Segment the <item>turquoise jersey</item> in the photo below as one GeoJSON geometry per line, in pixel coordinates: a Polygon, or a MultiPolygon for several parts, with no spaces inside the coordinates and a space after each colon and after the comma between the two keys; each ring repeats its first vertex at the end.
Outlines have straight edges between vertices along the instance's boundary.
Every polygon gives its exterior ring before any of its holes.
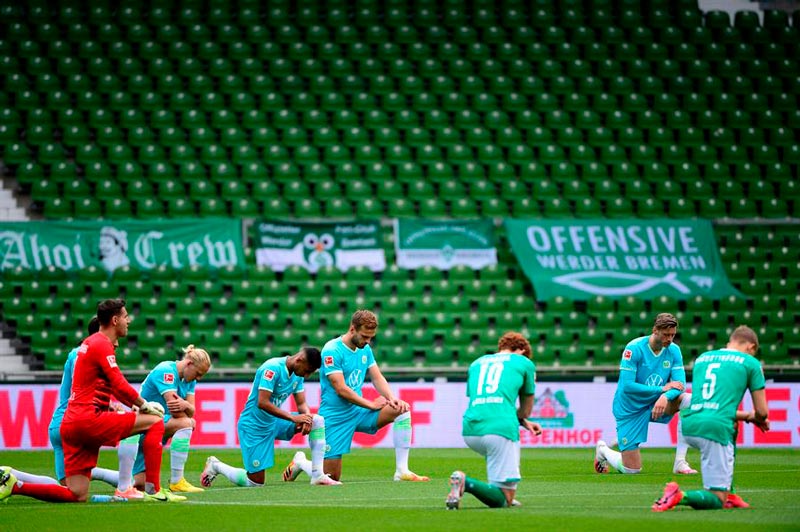
{"type": "Polygon", "coordinates": [[[73,372],[75,363],[77,356],[78,348],[76,347],[69,352],[65,363],[61,382],[59,390],[59,402],[54,412],[49,426],[49,430],[54,430],[59,428],[66,410],[71,392],[73,372]]]}
{"type": "Polygon", "coordinates": [[[343,343],[342,338],[338,337],[327,342],[321,352],[322,363],[320,380],[321,388],[321,401],[319,411],[321,415],[326,416],[351,409],[353,404],[339,397],[329,380],[329,376],[338,373],[343,375],[346,385],[358,395],[363,397],[362,388],[369,368],[376,364],[372,350],[369,344],[360,349],[352,350],[343,343]]]}
{"type": "Polygon", "coordinates": [[[176,361],[166,361],[158,364],[147,376],[142,384],[140,394],[145,400],[158,402],[164,407],[165,412],[169,412],[163,394],[169,392],[175,392],[180,398],[186,399],[188,395],[195,394],[195,389],[196,381],[186,382],[180,378],[176,361]]]}
{"type": "Polygon", "coordinates": [[[278,419],[258,407],[259,390],[265,390],[271,392],[270,402],[279,408],[291,394],[304,392],[304,379],[294,374],[290,374],[286,366],[287,357],[276,357],[266,361],[258,368],[248,397],[238,422],[240,427],[255,428],[268,428],[278,419]]]}
{"type": "MultiPolygon", "coordinates": [[[[622,354],[620,366],[620,375],[613,402],[613,413],[616,419],[640,415],[651,410],[655,402],[663,392],[662,387],[669,381],[679,381],[686,385],[685,371],[680,347],[675,342],[663,348],[660,354],[656,356],[648,344],[649,336],[644,336],[629,342],[622,354]]],[[[680,395],[681,391],[673,389],[665,393],[669,401],[680,395]]]]}

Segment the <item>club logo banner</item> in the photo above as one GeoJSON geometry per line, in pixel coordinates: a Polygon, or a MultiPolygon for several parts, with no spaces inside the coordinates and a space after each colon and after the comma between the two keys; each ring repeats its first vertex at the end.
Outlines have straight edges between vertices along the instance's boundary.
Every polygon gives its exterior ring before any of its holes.
{"type": "Polygon", "coordinates": [[[266,265],[277,271],[282,271],[292,265],[302,266],[312,272],[316,272],[320,268],[332,265],[343,271],[356,266],[364,266],[373,271],[383,271],[386,267],[385,253],[380,244],[380,227],[378,221],[366,221],[331,223],[285,222],[264,220],[256,224],[256,259],[258,265],[266,265]]]}
{"type": "Polygon", "coordinates": [[[449,269],[457,265],[465,265],[474,269],[478,269],[498,263],[494,240],[494,228],[491,220],[438,221],[413,219],[396,219],[394,223],[395,231],[395,246],[398,266],[409,269],[415,269],[426,266],[431,266],[441,269],[449,269]]]}
{"type": "Polygon", "coordinates": [[[52,266],[65,270],[79,270],[94,265],[110,272],[124,266],[145,270],[153,269],[162,265],[177,269],[198,265],[219,268],[230,265],[244,267],[244,259],[242,247],[241,223],[238,219],[216,218],[143,221],[132,220],[19,222],[0,223],[0,270],[20,268],[39,270],[52,266]]]}
{"type": "Polygon", "coordinates": [[[561,296],[577,300],[587,300],[594,296],[652,298],[664,295],[678,299],[686,299],[698,295],[714,298],[743,295],[731,285],[722,266],[712,226],[708,220],[522,220],[506,219],[505,224],[512,249],[524,271],[533,284],[538,298],[546,300],[561,296]]]}

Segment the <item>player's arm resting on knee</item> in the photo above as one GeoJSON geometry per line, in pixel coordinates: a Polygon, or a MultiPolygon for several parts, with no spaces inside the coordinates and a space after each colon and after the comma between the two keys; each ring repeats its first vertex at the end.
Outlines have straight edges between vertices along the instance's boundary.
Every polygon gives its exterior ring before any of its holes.
{"type": "Polygon", "coordinates": [[[681,395],[686,386],[686,377],[685,370],[683,367],[682,357],[680,355],[677,360],[673,361],[673,368],[670,373],[670,381],[666,384],[671,385],[675,383],[671,388],[664,390],[664,394],[668,401],[672,401],[681,395]]]}
{"type": "Polygon", "coordinates": [[[194,394],[187,395],[186,399],[181,398],[178,394],[173,391],[169,391],[162,394],[170,414],[174,417],[193,417],[195,409],[194,406],[194,394]]]}
{"type": "Polygon", "coordinates": [[[296,430],[300,432],[304,435],[306,435],[310,433],[312,427],[313,415],[306,401],[304,390],[303,391],[293,393],[297,410],[301,414],[309,416],[310,420],[299,423],[296,423],[296,430]]]}
{"type": "Polygon", "coordinates": [[[336,394],[342,399],[356,405],[372,410],[380,410],[387,402],[386,398],[381,396],[375,401],[371,401],[359,395],[355,392],[346,384],[342,373],[330,373],[327,377],[336,394]]]}
{"type": "Polygon", "coordinates": [[[373,365],[368,370],[371,382],[380,395],[385,398],[387,402],[391,407],[404,413],[410,410],[410,406],[405,402],[396,398],[390,386],[377,365],[373,365]]]}
{"type": "Polygon", "coordinates": [[[671,382],[663,387],[644,384],[635,382],[636,370],[628,370],[622,369],[620,373],[618,385],[622,390],[623,394],[638,398],[645,400],[655,401],[661,394],[675,386],[683,386],[679,383],[671,382]]]}
{"type": "Polygon", "coordinates": [[[763,432],[769,431],[770,425],[768,415],[768,407],[764,388],[756,391],[751,391],[751,395],[754,408],[752,411],[737,411],[736,419],[751,423],[758,427],[763,432]]]}
{"type": "Polygon", "coordinates": [[[275,417],[296,423],[297,424],[306,423],[310,424],[312,421],[312,416],[308,413],[304,413],[293,415],[277,406],[271,402],[272,392],[265,389],[259,389],[258,402],[258,407],[262,410],[275,417]]]}
{"type": "Polygon", "coordinates": [[[540,424],[532,422],[528,419],[534,403],[534,395],[520,394],[519,399],[520,404],[517,410],[517,415],[520,426],[536,435],[540,435],[542,431],[540,424]]]}

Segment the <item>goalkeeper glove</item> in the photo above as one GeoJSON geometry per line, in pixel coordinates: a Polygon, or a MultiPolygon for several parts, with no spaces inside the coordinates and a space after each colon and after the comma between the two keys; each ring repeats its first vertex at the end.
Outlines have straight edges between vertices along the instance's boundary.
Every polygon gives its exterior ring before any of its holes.
{"type": "Polygon", "coordinates": [[[140,412],[146,414],[156,415],[162,418],[164,417],[165,411],[163,407],[160,403],[152,401],[146,401],[143,405],[139,407],[140,412]]]}

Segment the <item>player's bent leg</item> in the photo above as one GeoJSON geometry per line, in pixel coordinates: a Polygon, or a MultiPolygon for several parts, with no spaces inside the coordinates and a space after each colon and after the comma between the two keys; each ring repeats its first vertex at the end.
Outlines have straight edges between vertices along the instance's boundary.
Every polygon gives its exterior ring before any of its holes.
{"type": "Polygon", "coordinates": [[[627,474],[636,474],[640,472],[642,467],[641,453],[639,448],[635,448],[637,449],[622,451],[621,456],[622,466],[620,472],[627,474]]]}
{"type": "MultiPolygon", "coordinates": [[[[673,473],[678,474],[696,474],[699,472],[692,468],[686,459],[689,444],[683,434],[682,420],[678,413],[676,453],[673,468],[673,473]]],[[[675,400],[669,403],[668,410],[672,409],[676,412],[682,409],[689,408],[691,404],[691,393],[683,393],[675,400]]]]}
{"type": "Polygon", "coordinates": [[[48,484],[59,485],[59,481],[51,477],[40,475],[33,474],[10,468],[10,473],[19,481],[34,483],[39,484],[48,484]]]}
{"type": "Polygon", "coordinates": [[[722,509],[728,496],[728,491],[695,490],[684,492],[680,504],[689,506],[697,510],[722,509]]]}
{"type": "MultiPolygon", "coordinates": [[[[162,443],[164,431],[164,425],[160,420],[152,424],[145,432],[141,441],[142,451],[144,457],[146,482],[145,485],[145,491],[150,494],[155,494],[161,492],[160,476],[162,457],[162,443]]],[[[157,499],[162,501],[162,498],[157,499]]]]}
{"type": "Polygon", "coordinates": [[[334,458],[325,458],[323,464],[323,470],[328,476],[334,480],[339,481],[341,480],[342,464],[342,460],[341,456],[334,458]]]}
{"type": "Polygon", "coordinates": [[[600,473],[608,472],[612,468],[622,474],[635,474],[641,472],[641,458],[639,449],[637,448],[620,452],[611,449],[601,439],[596,446],[595,465],[595,470],[600,473]]]}
{"type": "Polygon", "coordinates": [[[169,420],[165,434],[174,430],[170,446],[170,483],[169,487],[171,492],[187,492],[191,493],[205,491],[201,488],[194,486],[185,479],[184,474],[184,468],[188,457],[191,437],[194,425],[194,420],[188,417],[174,418],[174,417],[169,420]]]}
{"type": "MultiPolygon", "coordinates": [[[[422,482],[429,481],[429,477],[416,474],[409,469],[408,463],[411,444],[412,427],[411,418],[411,412],[405,412],[394,417],[393,426],[393,441],[395,449],[396,459],[396,469],[393,478],[396,481],[401,481],[422,482]]],[[[382,414],[387,408],[381,410],[382,414]]],[[[379,415],[379,426],[380,424],[380,413],[379,415]]]]}

